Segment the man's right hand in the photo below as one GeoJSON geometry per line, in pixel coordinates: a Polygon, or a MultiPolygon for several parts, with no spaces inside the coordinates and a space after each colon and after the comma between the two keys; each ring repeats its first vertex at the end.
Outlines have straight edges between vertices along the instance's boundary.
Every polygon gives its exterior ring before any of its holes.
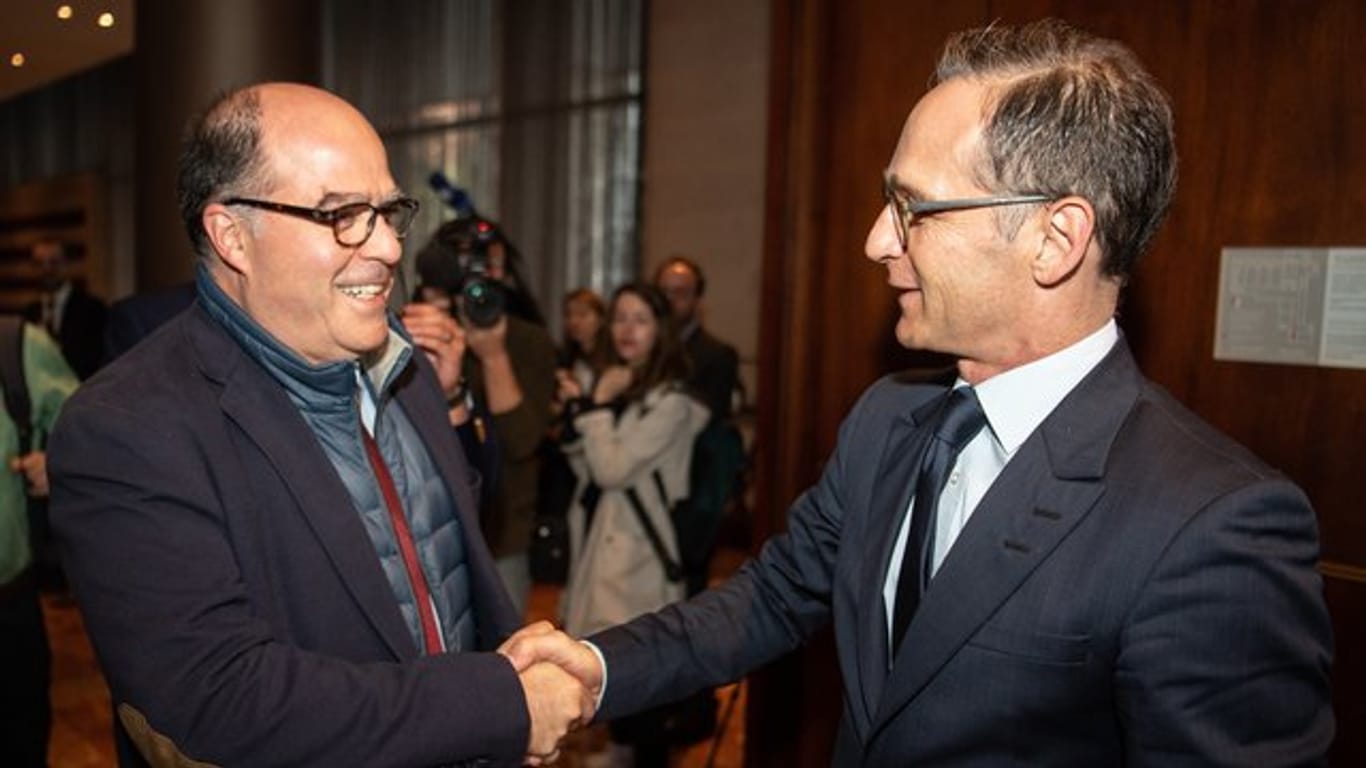
{"type": "Polygon", "coordinates": [[[509,658],[520,673],[539,663],[546,662],[556,665],[577,679],[582,686],[584,698],[583,709],[585,722],[592,719],[604,680],[604,670],[597,654],[585,644],[556,629],[550,622],[541,621],[526,626],[512,635],[498,648],[498,652],[509,658]]]}
{"type": "Polygon", "coordinates": [[[549,765],[558,759],[561,744],[566,735],[592,716],[591,705],[586,712],[583,705],[586,698],[583,687],[577,679],[554,664],[541,662],[519,671],[530,717],[530,727],[525,764],[534,766],[549,765]]]}
{"type": "Polygon", "coordinates": [[[409,303],[402,308],[401,321],[416,345],[426,353],[436,372],[439,381],[447,397],[458,388],[467,341],[465,332],[446,311],[434,305],[425,303],[409,303]]]}

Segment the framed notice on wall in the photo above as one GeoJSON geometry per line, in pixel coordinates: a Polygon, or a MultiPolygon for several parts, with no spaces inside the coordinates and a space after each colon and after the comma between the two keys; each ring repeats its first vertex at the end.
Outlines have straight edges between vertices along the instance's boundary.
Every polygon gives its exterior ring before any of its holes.
{"type": "Polygon", "coordinates": [[[1218,310],[1215,331],[1214,358],[1221,360],[1359,368],[1366,368],[1366,248],[1293,248],[1229,247],[1221,252],[1218,310]]]}

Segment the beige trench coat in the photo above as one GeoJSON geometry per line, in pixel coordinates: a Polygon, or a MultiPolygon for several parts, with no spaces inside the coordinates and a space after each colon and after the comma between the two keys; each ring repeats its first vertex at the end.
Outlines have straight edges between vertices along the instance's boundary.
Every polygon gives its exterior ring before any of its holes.
{"type": "Polygon", "coordinates": [[[578,479],[574,503],[569,514],[571,553],[570,575],[560,606],[565,630],[577,638],[613,626],[685,597],[684,582],[669,583],[659,560],[624,491],[632,486],[674,561],[678,560],[678,548],[672,522],[651,476],[658,469],[671,502],[686,497],[693,442],[708,420],[707,407],[679,389],[662,385],[628,406],[618,419],[606,408],[583,413],[574,422],[582,438],[564,448],[578,479]],[[585,512],[578,500],[591,477],[602,491],[589,531],[584,532],[585,512]]]}

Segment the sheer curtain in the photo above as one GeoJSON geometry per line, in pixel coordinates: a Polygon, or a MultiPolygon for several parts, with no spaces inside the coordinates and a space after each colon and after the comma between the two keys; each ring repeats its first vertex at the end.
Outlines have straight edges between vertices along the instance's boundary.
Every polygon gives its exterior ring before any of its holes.
{"type": "Polygon", "coordinates": [[[455,215],[427,184],[435,170],[466,191],[481,214],[499,221],[522,253],[524,275],[556,333],[559,327],[559,300],[566,290],[586,285],[604,294],[637,273],[642,96],[643,0],[416,0],[399,4],[384,0],[326,0],[323,20],[324,84],[358,106],[374,122],[386,144],[397,182],[424,205],[405,247],[411,256],[443,221],[455,215]]]}

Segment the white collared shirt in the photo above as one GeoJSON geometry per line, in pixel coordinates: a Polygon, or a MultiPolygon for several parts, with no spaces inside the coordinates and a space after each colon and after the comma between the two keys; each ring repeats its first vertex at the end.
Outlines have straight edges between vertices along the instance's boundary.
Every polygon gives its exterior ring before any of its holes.
{"type": "MultiPolygon", "coordinates": [[[[931,575],[937,571],[978,504],[1017,450],[1061,401],[1109,352],[1119,338],[1116,323],[1112,318],[1103,327],[1075,344],[1048,356],[990,378],[974,388],[988,421],[988,427],[977,434],[961,452],[939,498],[932,554],[931,575]]],[[[914,502],[912,498],[901,523],[885,580],[883,592],[890,644],[891,624],[902,560],[904,556],[914,502]]],[[[954,387],[965,386],[966,382],[959,378],[954,387]]]]}
{"type": "Polygon", "coordinates": [[[54,337],[60,333],[65,309],[72,291],[72,284],[69,280],[63,282],[53,291],[43,297],[42,322],[54,337]]]}

